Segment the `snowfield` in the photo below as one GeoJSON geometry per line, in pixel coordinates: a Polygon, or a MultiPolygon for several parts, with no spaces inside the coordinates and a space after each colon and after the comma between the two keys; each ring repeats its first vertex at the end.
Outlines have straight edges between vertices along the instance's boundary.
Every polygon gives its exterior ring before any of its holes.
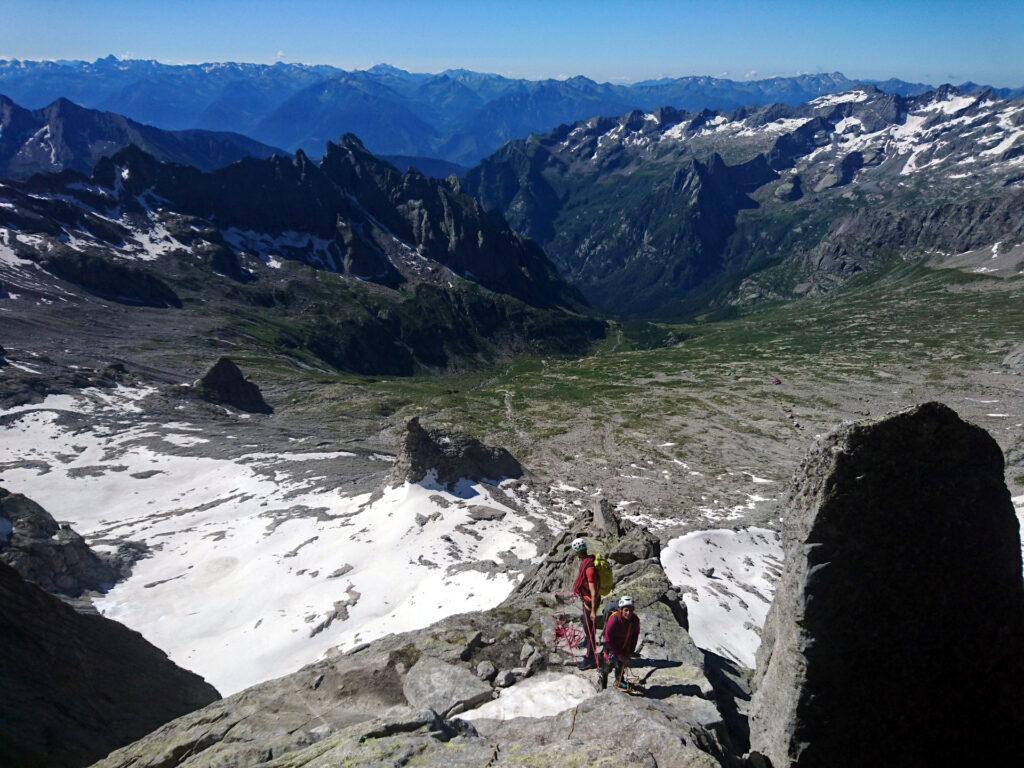
{"type": "Polygon", "coordinates": [[[750,668],[755,666],[755,655],[760,642],[760,633],[782,569],[781,539],[777,532],[760,528],[748,528],[737,530],[722,529],[692,532],[671,540],[662,550],[661,560],[670,581],[681,591],[688,610],[691,636],[697,645],[750,668]]]}
{"type": "MultiPolygon", "coordinates": [[[[533,541],[540,518],[535,508],[525,513],[501,489],[465,482],[451,492],[427,482],[384,489],[383,494],[347,496],[324,481],[332,462],[354,461],[350,452],[245,453],[233,459],[189,454],[204,448],[188,423],[160,425],[139,419],[137,402],[149,392],[120,388],[113,394],[87,389],[80,396],[50,396],[43,404],[0,411],[5,426],[0,444],[0,470],[3,486],[33,498],[60,520],[67,520],[97,548],[123,539],[144,541],[153,555],[138,562],[130,578],[95,601],[103,614],[139,631],[181,665],[202,674],[225,695],[293,671],[335,647],[348,648],[386,634],[419,628],[450,614],[492,607],[506,596],[526,565],[540,555],[533,541]],[[61,417],[72,412],[100,414],[107,418],[86,429],[70,427],[61,417]]],[[[559,527],[561,518],[553,515],[548,524],[559,527]]]]}

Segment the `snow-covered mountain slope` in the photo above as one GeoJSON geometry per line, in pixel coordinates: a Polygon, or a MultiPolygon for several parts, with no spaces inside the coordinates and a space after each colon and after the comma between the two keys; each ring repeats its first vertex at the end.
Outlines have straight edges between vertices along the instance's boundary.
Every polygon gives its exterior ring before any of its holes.
{"type": "Polygon", "coordinates": [[[546,511],[516,485],[501,487],[463,483],[450,492],[428,481],[347,496],[338,477],[391,467],[389,455],[306,447],[300,438],[277,450],[241,442],[246,434],[244,415],[226,415],[218,431],[183,420],[160,423],[142,408],[147,398],[158,396],[151,388],[119,388],[111,392],[87,389],[79,395],[53,395],[40,404],[1,411],[0,472],[5,485],[34,498],[58,519],[69,521],[98,548],[127,540],[144,541],[152,554],[137,563],[131,577],[94,601],[101,612],[136,629],[183,667],[196,671],[226,694],[296,669],[333,647],[349,648],[388,633],[426,626],[449,614],[494,606],[507,595],[521,572],[538,555],[537,542],[559,528],[565,515],[546,511]]]}
{"type": "Polygon", "coordinates": [[[539,241],[568,279],[594,303],[616,313],[659,314],[697,310],[731,290],[746,276],[780,267],[746,295],[795,295],[826,283],[821,274],[843,278],[864,271],[889,254],[957,253],[993,244],[1024,242],[1019,210],[1024,180],[1024,101],[999,99],[989,91],[967,94],[947,86],[910,99],[867,88],[821,97],[797,107],[779,105],[743,109],[727,114],[707,110],[694,114],[668,108],[586,120],[509,144],[468,172],[462,184],[489,209],[500,211],[516,229],[539,241]]]}
{"type": "Polygon", "coordinates": [[[987,91],[979,94],[961,94],[953,88],[947,87],[915,97],[905,98],[867,88],[818,98],[796,108],[779,105],[724,114],[708,110],[695,115],[666,108],[650,113],[633,112],[619,118],[595,118],[560,129],[540,138],[541,144],[568,163],[621,168],[624,163],[689,155],[701,159],[717,152],[730,164],[746,161],[765,151],[774,170],[810,174],[822,189],[849,184],[858,170],[868,177],[884,175],[890,170],[904,176],[932,170],[948,178],[978,181],[977,174],[1003,175],[1024,168],[1024,102],[1000,100],[987,91]],[[851,152],[861,152],[863,157],[847,161],[847,177],[828,178],[851,152]]]}

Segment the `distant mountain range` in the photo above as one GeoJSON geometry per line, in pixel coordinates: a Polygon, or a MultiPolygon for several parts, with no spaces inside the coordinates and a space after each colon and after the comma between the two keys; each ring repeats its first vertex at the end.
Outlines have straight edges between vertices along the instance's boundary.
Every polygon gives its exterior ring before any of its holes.
{"type": "MultiPolygon", "coordinates": [[[[849,79],[838,73],[739,81],[708,77],[668,78],[625,85],[598,83],[585,77],[531,81],[455,68],[436,74],[412,73],[385,64],[354,72],[323,65],[220,63],[175,66],[146,60],[120,60],[112,56],[94,61],[0,61],[0,92],[32,110],[63,97],[90,108],[112,111],[137,121],[170,130],[195,129],[238,132],[289,151],[301,148],[313,157],[321,155],[327,142],[349,131],[360,136],[375,154],[436,158],[470,166],[509,141],[597,115],[620,114],[636,109],[650,110],[667,106],[694,111],[706,108],[724,110],[777,103],[796,105],[816,97],[872,83],[884,91],[906,96],[929,91],[931,85],[894,80],[877,82],[849,79]]],[[[975,93],[983,87],[968,83],[962,90],[975,93]]],[[[995,94],[1005,98],[1020,94],[1003,89],[995,94]]]]}
{"type": "Polygon", "coordinates": [[[132,144],[162,160],[191,165],[204,170],[210,170],[228,165],[245,157],[268,157],[279,150],[235,133],[200,130],[169,131],[141,124],[120,115],[83,108],[63,97],[41,109],[29,110],[0,95],[0,178],[26,178],[34,173],[73,170],[89,174],[98,160],[132,144]]]}
{"type": "MultiPolygon", "coordinates": [[[[725,298],[732,301],[790,297],[818,290],[872,268],[893,254],[956,255],[985,246],[994,258],[1024,239],[1024,101],[1000,99],[991,91],[970,94],[947,85],[924,95],[905,97],[866,87],[816,98],[798,107],[778,105],[725,112],[634,111],[617,118],[594,118],[509,143],[466,174],[460,187],[503,215],[515,229],[539,242],[566,278],[596,306],[616,315],[680,316],[725,298]]],[[[993,272],[996,266],[984,264],[976,271],[993,272]]]]}

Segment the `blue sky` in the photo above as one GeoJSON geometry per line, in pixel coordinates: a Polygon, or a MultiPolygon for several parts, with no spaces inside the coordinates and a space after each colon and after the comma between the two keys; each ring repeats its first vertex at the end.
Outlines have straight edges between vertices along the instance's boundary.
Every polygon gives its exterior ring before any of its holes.
{"type": "Polygon", "coordinates": [[[662,76],[705,74],[741,79],[824,71],[843,71],[847,76],[883,79],[892,76],[933,83],[972,80],[1003,86],[1024,84],[1024,0],[862,0],[803,2],[792,0],[717,0],[549,1],[341,0],[161,0],[0,0],[0,58],[95,58],[109,54],[173,62],[285,60],[363,68],[382,61],[420,72],[460,67],[532,78],[584,75],[603,81],[623,82],[662,76]]]}

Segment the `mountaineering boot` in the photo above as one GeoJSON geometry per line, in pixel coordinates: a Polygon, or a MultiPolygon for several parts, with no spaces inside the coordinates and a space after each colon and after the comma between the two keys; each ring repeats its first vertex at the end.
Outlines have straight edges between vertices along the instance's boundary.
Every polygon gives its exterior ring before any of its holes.
{"type": "Polygon", "coordinates": [[[593,659],[588,656],[581,660],[577,666],[579,670],[584,671],[596,668],[596,665],[593,659]]]}

